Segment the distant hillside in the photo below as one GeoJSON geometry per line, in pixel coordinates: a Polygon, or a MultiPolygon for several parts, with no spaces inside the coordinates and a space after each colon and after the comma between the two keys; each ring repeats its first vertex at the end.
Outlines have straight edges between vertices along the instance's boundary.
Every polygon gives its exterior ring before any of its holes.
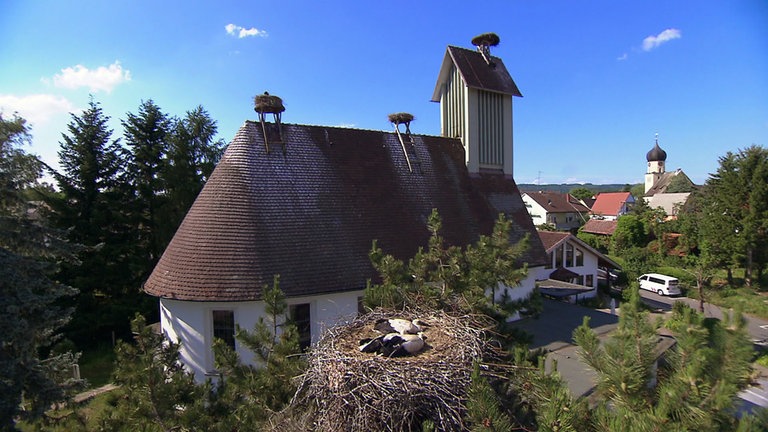
{"type": "Polygon", "coordinates": [[[584,184],[574,183],[572,184],[544,184],[540,185],[534,184],[518,184],[518,187],[521,192],[527,192],[550,191],[564,193],[576,188],[583,187],[591,190],[596,193],[601,192],[611,192],[624,191],[628,186],[632,186],[634,185],[620,184],[607,184],[597,185],[589,183],[584,184]]]}

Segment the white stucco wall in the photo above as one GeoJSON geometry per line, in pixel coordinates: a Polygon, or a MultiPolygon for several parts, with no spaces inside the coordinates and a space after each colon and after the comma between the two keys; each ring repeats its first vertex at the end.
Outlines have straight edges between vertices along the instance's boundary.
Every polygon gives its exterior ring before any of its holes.
{"type": "MultiPolygon", "coordinates": [[[[246,330],[252,330],[265,311],[263,302],[192,302],[167,299],[160,299],[160,311],[162,331],[168,339],[181,344],[180,354],[182,362],[194,373],[197,380],[203,382],[207,375],[215,372],[213,354],[211,349],[213,337],[212,310],[230,310],[234,312],[235,324],[246,330]]],[[[287,298],[288,305],[310,303],[310,310],[312,342],[317,342],[325,329],[355,317],[357,313],[358,298],[363,295],[363,290],[315,296],[287,298]]],[[[254,364],[254,354],[236,343],[236,350],[244,363],[254,364]]]]}
{"type": "MultiPolygon", "coordinates": [[[[576,248],[580,249],[584,255],[583,266],[565,266],[565,256],[563,256],[563,267],[573,272],[583,276],[586,281],[586,275],[592,275],[592,285],[593,291],[583,293],[578,295],[579,299],[591,298],[597,296],[597,280],[598,256],[591,251],[576,243],[567,242],[576,248]]],[[[536,280],[542,280],[549,279],[549,275],[556,270],[555,263],[554,253],[551,257],[552,261],[552,268],[537,267],[536,280]]],[[[556,249],[546,251],[548,255],[556,249]]],[[[575,263],[575,252],[574,254],[574,265],[575,263]]],[[[563,254],[565,252],[563,247],[563,254]]]]}

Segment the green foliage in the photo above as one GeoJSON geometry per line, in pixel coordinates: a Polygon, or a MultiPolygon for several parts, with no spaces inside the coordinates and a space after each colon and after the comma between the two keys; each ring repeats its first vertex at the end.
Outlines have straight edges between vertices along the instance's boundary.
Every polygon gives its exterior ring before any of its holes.
{"type": "Polygon", "coordinates": [[[272,288],[264,286],[264,297],[267,318],[260,317],[252,333],[237,328],[237,340],[257,356],[258,367],[242,364],[238,355],[222,341],[217,340],[214,345],[214,352],[217,368],[221,377],[216,390],[217,398],[214,408],[221,425],[237,429],[246,426],[253,428],[257,425],[262,424],[272,415],[286,407],[297,389],[292,380],[306,369],[299,345],[298,331],[294,325],[286,321],[286,314],[288,307],[283,294],[279,287],[279,277],[276,276],[272,288]]]}
{"type": "Polygon", "coordinates": [[[618,329],[602,343],[588,325],[588,320],[574,332],[574,339],[581,348],[583,360],[599,375],[596,393],[598,402],[591,414],[591,428],[582,430],[619,430],[634,431],[657,430],[700,430],[705,431],[734,430],[736,423],[732,412],[735,394],[748,383],[750,373],[751,345],[744,328],[745,320],[738,314],[727,316],[723,322],[706,318],[681,303],[673,309],[673,316],[666,324],[675,336],[676,344],[665,352],[664,362],[656,366],[658,336],[646,313],[640,311],[637,288],[633,287],[629,300],[622,305],[618,329]]]}
{"type": "Polygon", "coordinates": [[[584,187],[579,187],[569,190],[570,195],[579,200],[584,200],[592,198],[595,194],[595,192],[588,188],[584,187]]]}
{"type": "Polygon", "coordinates": [[[673,177],[666,189],[666,193],[688,193],[693,191],[695,187],[691,180],[687,176],[681,172],[673,177]]]}
{"type": "Polygon", "coordinates": [[[153,333],[142,316],[137,315],[131,324],[134,335],[134,343],[120,341],[116,348],[117,358],[114,382],[122,387],[123,394],[122,398],[115,400],[113,408],[106,411],[101,421],[101,430],[114,431],[135,431],[203,430],[212,426],[206,413],[207,397],[210,393],[207,386],[196,385],[194,375],[187,371],[179,361],[179,345],[166,341],[162,335],[153,333]]]}
{"type": "Polygon", "coordinates": [[[574,399],[566,384],[556,370],[557,363],[553,364],[553,370],[550,374],[545,371],[544,357],[542,357],[538,369],[534,372],[524,373],[529,377],[529,381],[532,388],[533,398],[533,404],[535,405],[536,419],[539,431],[576,432],[587,430],[589,415],[586,399],[574,399]]]}
{"type": "Polygon", "coordinates": [[[59,262],[73,261],[75,249],[63,239],[63,234],[43,224],[44,221],[29,217],[35,211],[24,192],[37,184],[41,165],[37,159],[25,153],[21,146],[30,140],[25,121],[17,116],[8,121],[0,115],[0,296],[2,300],[0,318],[0,421],[0,430],[14,430],[15,419],[40,419],[53,403],[63,401],[84,384],[67,374],[78,357],[68,352],[52,354],[47,358],[44,354],[59,337],[59,330],[69,319],[72,310],[61,306],[61,300],[74,294],[75,290],[56,281],[53,277],[59,262]]]}
{"type": "Polygon", "coordinates": [[[369,284],[365,292],[364,302],[369,308],[381,307],[396,309],[408,307],[456,310],[487,313],[493,316],[508,316],[525,305],[508,301],[506,290],[497,294],[500,284],[510,287],[516,287],[527,273],[527,268],[518,264],[519,258],[528,246],[527,239],[513,245],[509,242],[510,224],[501,214],[490,236],[481,236],[475,244],[462,249],[455,246],[446,246],[440,234],[441,221],[437,211],[433,210],[427,225],[431,235],[427,250],[420,249],[406,264],[392,256],[384,253],[375,242],[369,255],[373,265],[380,275],[382,281],[378,284],[369,284]]]}
{"type": "Polygon", "coordinates": [[[470,430],[474,432],[508,432],[513,430],[511,420],[500,408],[500,402],[495,391],[488,381],[480,372],[479,365],[475,362],[470,385],[468,390],[467,415],[471,425],[470,430]]]}
{"type": "Polygon", "coordinates": [[[632,214],[628,214],[618,218],[616,228],[611,239],[610,250],[612,254],[619,254],[633,247],[645,247],[648,242],[648,238],[646,228],[641,218],[632,214]]]}
{"type": "Polygon", "coordinates": [[[590,233],[582,232],[581,228],[577,234],[578,238],[602,253],[608,253],[611,237],[603,235],[598,235],[590,233]]]}

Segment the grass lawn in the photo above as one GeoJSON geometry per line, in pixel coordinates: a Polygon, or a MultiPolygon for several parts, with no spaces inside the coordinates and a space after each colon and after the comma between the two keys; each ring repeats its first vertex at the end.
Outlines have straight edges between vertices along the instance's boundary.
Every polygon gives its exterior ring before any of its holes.
{"type": "Polygon", "coordinates": [[[114,350],[111,345],[103,345],[83,352],[79,361],[81,377],[87,380],[90,388],[100,387],[111,382],[112,373],[114,369],[114,365],[115,357],[114,350]]]}
{"type": "Polygon", "coordinates": [[[102,414],[113,401],[120,396],[121,389],[119,388],[110,392],[101,394],[77,405],[74,409],[70,407],[54,411],[47,413],[52,420],[52,424],[44,424],[41,422],[30,423],[22,422],[16,425],[22,432],[32,432],[38,430],[42,430],[55,432],[76,431],[90,431],[98,429],[99,420],[102,414]]]}

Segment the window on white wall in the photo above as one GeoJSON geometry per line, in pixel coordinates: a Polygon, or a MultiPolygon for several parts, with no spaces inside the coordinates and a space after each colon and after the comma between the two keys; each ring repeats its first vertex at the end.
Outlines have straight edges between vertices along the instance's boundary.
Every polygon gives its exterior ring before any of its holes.
{"type": "Polygon", "coordinates": [[[575,248],[575,266],[579,267],[584,266],[584,255],[582,250],[578,248],[575,248]]]}
{"type": "Polygon", "coordinates": [[[565,249],[565,267],[573,267],[574,261],[574,248],[571,244],[567,243],[566,242],[565,249]]]}
{"type": "Polygon", "coordinates": [[[298,304],[290,305],[289,310],[290,318],[297,328],[299,337],[299,344],[302,350],[308,349],[311,344],[311,328],[310,303],[304,303],[302,304],[298,304]]]}
{"type": "Polygon", "coordinates": [[[213,326],[213,337],[223,340],[225,343],[233,349],[235,349],[235,330],[234,311],[230,310],[212,310],[213,326]]]}

